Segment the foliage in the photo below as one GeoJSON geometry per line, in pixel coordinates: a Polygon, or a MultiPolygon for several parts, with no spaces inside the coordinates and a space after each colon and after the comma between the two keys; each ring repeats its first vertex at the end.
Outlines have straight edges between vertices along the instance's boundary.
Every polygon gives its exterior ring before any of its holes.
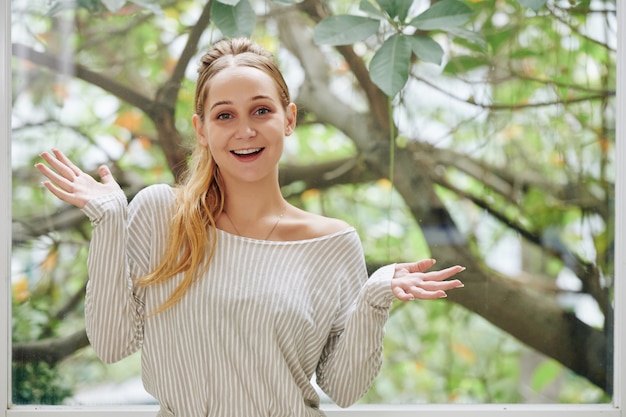
{"type": "Polygon", "coordinates": [[[408,80],[412,54],[427,62],[441,64],[443,50],[438,43],[424,35],[431,31],[452,29],[464,25],[470,18],[472,13],[469,7],[457,0],[443,0],[436,3],[412,19],[409,14],[412,3],[407,1],[377,0],[376,5],[367,0],[362,0],[359,6],[360,10],[372,17],[363,17],[351,15],[343,15],[329,16],[316,25],[314,35],[315,41],[320,44],[339,45],[346,45],[366,40],[370,36],[379,35],[379,27],[389,27],[392,33],[374,54],[371,60],[369,70],[372,81],[390,97],[394,97],[405,85],[408,80]],[[409,28],[413,28],[413,34],[405,33],[409,28]]]}
{"type": "Polygon", "coordinates": [[[102,0],[31,2],[14,0],[13,149],[13,338],[21,359],[13,363],[18,401],[63,401],[69,383],[84,386],[106,379],[122,379],[133,366],[102,367],[89,349],[81,349],[49,366],[27,355],[34,343],[53,343],[83,328],[81,295],[86,281],[86,251],[91,228],[82,213],[59,204],[39,187],[40,178],[32,168],[42,150],[60,146],[87,171],[107,162],[129,196],[148,183],[175,181],[194,135],[189,122],[192,111],[194,68],[201,50],[221,36],[250,35],[276,54],[300,109],[297,133],[286,141],[281,174],[287,199],[305,209],[344,219],[358,228],[370,268],[386,263],[433,256],[442,265],[463,263],[465,287],[444,302],[395,305],[388,327],[384,369],[364,402],[524,402],[538,399],[565,402],[606,402],[611,396],[609,355],[613,275],[613,210],[615,98],[615,2],[522,0],[440,1],[346,0],[260,3],[253,0],[215,1],[204,6],[189,0],[165,2],[102,0]],[[43,394],[32,385],[40,376],[51,391],[43,394]]]}
{"type": "Polygon", "coordinates": [[[73,388],[64,379],[63,375],[53,366],[41,361],[33,361],[35,362],[13,363],[12,368],[12,376],[13,384],[12,388],[13,396],[13,403],[18,404],[49,404],[51,405],[60,404],[72,394],[73,388]]]}

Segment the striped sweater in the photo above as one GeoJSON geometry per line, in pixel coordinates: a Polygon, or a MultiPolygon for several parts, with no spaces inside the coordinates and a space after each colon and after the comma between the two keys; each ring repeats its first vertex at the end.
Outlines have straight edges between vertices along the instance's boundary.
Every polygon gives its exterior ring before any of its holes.
{"type": "Polygon", "coordinates": [[[264,241],[237,236],[218,230],[216,252],[208,270],[175,306],[154,316],[146,316],[166,300],[179,281],[178,276],[162,284],[138,288],[133,285],[133,278],[144,275],[156,266],[164,249],[173,212],[174,196],[172,188],[166,185],[152,185],[141,191],[129,205],[122,191],[92,200],[82,209],[94,226],[88,263],[89,275],[85,306],[87,332],[93,348],[104,362],[111,363],[141,349],[142,377],[145,388],[160,404],[159,417],[308,417],[325,415],[319,409],[319,399],[310,381],[315,373],[317,385],[342,408],[354,404],[367,390],[381,367],[384,327],[393,297],[390,284],[395,265],[384,266],[368,279],[361,244],[354,228],[322,237],[297,241],[264,241]]]}

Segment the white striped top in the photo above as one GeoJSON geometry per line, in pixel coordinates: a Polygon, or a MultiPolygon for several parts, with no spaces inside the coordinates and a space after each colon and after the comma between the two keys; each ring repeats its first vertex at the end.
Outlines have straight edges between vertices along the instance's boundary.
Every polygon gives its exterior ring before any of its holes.
{"type": "Polygon", "coordinates": [[[145,274],[157,265],[166,243],[173,211],[174,193],[168,185],[153,185],[141,191],[129,205],[121,191],[90,201],[84,209],[94,226],[89,258],[89,278],[85,307],[87,332],[93,347],[102,360],[110,364],[142,348],[142,377],[145,388],[160,404],[159,417],[266,417],[303,417],[325,415],[319,409],[319,398],[310,382],[314,373],[318,384],[339,406],[346,407],[354,403],[367,391],[381,367],[384,327],[393,297],[390,284],[395,265],[384,266],[368,279],[361,244],[354,228],[322,237],[297,241],[264,241],[237,236],[218,230],[216,252],[208,270],[175,306],[155,316],[145,318],[143,314],[152,312],[166,300],[181,278],[176,276],[168,282],[136,289],[131,279],[145,274]]]}

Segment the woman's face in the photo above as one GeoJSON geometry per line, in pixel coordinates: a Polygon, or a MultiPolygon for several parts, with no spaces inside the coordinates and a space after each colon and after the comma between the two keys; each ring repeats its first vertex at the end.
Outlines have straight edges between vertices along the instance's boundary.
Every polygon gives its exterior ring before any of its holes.
{"type": "Polygon", "coordinates": [[[278,165],[283,149],[283,138],[294,131],[296,116],[296,106],[292,103],[285,109],[281,103],[276,84],[268,74],[255,68],[243,66],[226,68],[215,75],[209,82],[204,109],[204,121],[196,114],[193,118],[193,123],[200,145],[208,146],[225,181],[233,180],[249,182],[254,182],[269,179],[276,181],[278,165]]]}

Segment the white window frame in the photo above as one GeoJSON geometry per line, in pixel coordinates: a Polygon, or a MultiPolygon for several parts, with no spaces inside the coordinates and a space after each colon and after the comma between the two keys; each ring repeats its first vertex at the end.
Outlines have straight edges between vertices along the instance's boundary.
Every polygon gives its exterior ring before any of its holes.
{"type": "MultiPolygon", "coordinates": [[[[344,409],[329,406],[324,408],[329,417],[414,417],[418,416],[441,417],[626,417],[624,410],[626,391],[626,245],[626,124],[624,118],[626,111],[626,29],[626,2],[617,1],[618,35],[617,88],[616,178],[615,203],[616,226],[615,240],[615,299],[614,312],[615,316],[614,367],[614,395],[611,404],[585,405],[526,405],[522,404],[500,405],[491,404],[475,405],[409,405],[405,406],[371,405],[362,405],[344,409]]],[[[11,0],[0,1],[0,207],[0,417],[155,417],[157,408],[153,406],[101,407],[24,406],[10,405],[11,351],[11,269],[10,265],[11,231],[11,169],[11,0]]]]}

